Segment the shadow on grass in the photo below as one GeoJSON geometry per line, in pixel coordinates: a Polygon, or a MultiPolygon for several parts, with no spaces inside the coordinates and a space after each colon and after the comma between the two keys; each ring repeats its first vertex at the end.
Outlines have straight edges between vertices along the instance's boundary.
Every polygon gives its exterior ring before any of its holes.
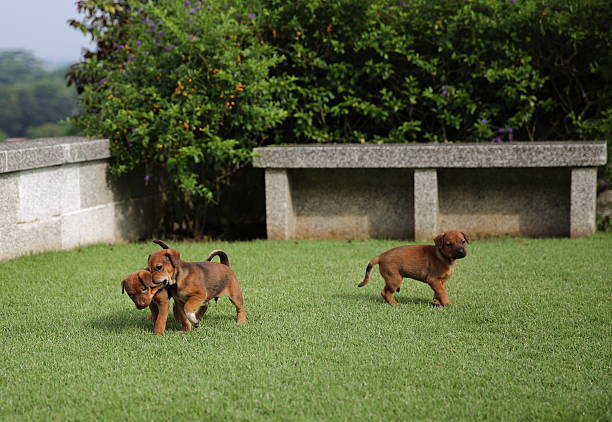
{"type": "MultiPolygon", "coordinates": [[[[334,298],[341,300],[354,302],[363,304],[364,303],[385,303],[385,301],[379,293],[369,293],[356,292],[352,293],[342,293],[333,295],[334,298]]],[[[432,306],[432,300],[416,297],[408,297],[395,293],[394,298],[401,304],[417,305],[426,306],[432,306]]]]}
{"type": "MultiPolygon", "coordinates": [[[[148,309],[140,311],[135,309],[123,309],[117,311],[101,314],[87,322],[87,326],[95,329],[113,332],[118,332],[131,331],[135,329],[142,329],[148,331],[152,331],[154,323],[146,318],[151,314],[148,309]]],[[[215,326],[235,321],[235,317],[231,314],[226,315],[222,314],[214,315],[206,314],[200,324],[199,328],[204,328],[207,326],[215,326]]],[[[166,331],[180,331],[182,325],[174,319],[171,313],[167,319],[166,331]]]]}

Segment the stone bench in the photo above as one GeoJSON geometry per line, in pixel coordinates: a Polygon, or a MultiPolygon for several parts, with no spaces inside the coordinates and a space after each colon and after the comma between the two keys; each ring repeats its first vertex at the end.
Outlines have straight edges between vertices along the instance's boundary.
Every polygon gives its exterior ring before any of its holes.
{"type": "Polygon", "coordinates": [[[80,245],[103,242],[116,242],[144,238],[155,226],[155,203],[152,199],[155,193],[150,186],[145,186],[142,175],[110,180],[107,174],[108,160],[110,156],[109,141],[105,139],[89,139],[82,137],[60,137],[43,139],[0,142],[0,237],[3,245],[0,249],[0,259],[6,259],[33,252],[73,248],[80,245]]]}
{"type": "Polygon", "coordinates": [[[509,235],[536,237],[587,236],[594,233],[596,205],[596,167],[606,163],[606,142],[542,142],[493,144],[475,143],[453,144],[368,144],[272,146],[255,149],[254,167],[265,168],[267,234],[269,239],[312,238],[362,239],[369,238],[385,238],[431,240],[437,233],[451,229],[462,229],[475,237],[509,235]]]}

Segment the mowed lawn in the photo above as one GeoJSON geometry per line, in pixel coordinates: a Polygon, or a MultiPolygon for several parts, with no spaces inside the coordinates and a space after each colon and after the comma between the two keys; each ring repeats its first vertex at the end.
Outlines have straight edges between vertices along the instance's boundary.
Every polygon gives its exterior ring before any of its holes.
{"type": "Polygon", "coordinates": [[[121,294],[120,281],[125,275],[145,266],[147,255],[158,247],[151,243],[100,245],[0,262],[1,293],[0,298],[0,420],[133,420],[519,420],[612,420],[612,234],[599,234],[589,239],[498,239],[474,241],[447,285],[452,307],[432,308],[432,290],[422,283],[405,279],[395,307],[385,304],[379,294],[384,282],[376,269],[368,286],[358,288],[368,261],[382,251],[407,242],[389,241],[262,241],[227,243],[169,243],[181,252],[185,260],[202,260],[213,248],[225,249],[244,289],[248,323],[236,325],[234,308],[226,298],[212,304],[200,328],[184,334],[171,316],[165,336],[153,336],[147,310],[137,311],[127,296],[121,294]]]}

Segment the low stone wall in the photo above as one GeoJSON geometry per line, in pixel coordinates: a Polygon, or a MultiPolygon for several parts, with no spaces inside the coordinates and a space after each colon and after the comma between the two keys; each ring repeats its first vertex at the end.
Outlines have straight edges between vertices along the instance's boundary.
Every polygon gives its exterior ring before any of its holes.
{"type": "Polygon", "coordinates": [[[595,231],[596,167],[606,163],[606,142],[545,142],[538,143],[488,144],[398,144],[364,145],[277,146],[256,149],[254,165],[265,169],[267,234],[269,239],[307,238],[336,238],[345,239],[388,238],[430,240],[438,233],[450,229],[462,229],[475,237],[484,236],[513,235],[533,237],[588,236],[595,231]]]}
{"type": "Polygon", "coordinates": [[[108,158],[110,157],[108,140],[71,137],[30,140],[0,143],[0,240],[0,259],[6,259],[33,252],[64,249],[92,243],[136,240],[146,237],[155,223],[154,191],[145,185],[143,176],[111,180],[107,172],[108,158]]]}

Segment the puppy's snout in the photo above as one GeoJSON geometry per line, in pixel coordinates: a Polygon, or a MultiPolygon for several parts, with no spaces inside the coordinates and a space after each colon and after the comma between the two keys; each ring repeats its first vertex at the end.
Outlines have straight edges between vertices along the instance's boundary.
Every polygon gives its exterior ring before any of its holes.
{"type": "Polygon", "coordinates": [[[454,250],[454,259],[459,259],[464,258],[467,254],[465,248],[461,247],[454,250]]]}
{"type": "Polygon", "coordinates": [[[141,310],[147,307],[149,305],[138,303],[135,304],[135,305],[137,309],[141,310]]]}

